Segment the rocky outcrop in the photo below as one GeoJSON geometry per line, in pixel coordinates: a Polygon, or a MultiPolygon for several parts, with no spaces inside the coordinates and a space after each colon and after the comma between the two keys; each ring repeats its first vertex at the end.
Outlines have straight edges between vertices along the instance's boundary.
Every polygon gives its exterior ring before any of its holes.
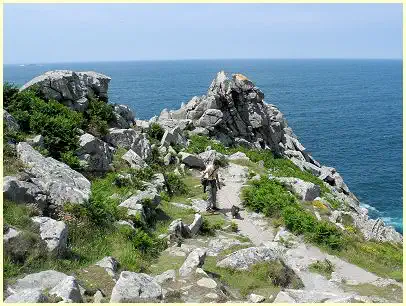
{"type": "Polygon", "coordinates": [[[217,263],[217,267],[229,268],[239,270],[248,270],[251,265],[261,262],[274,260],[278,259],[278,255],[271,248],[265,247],[249,247],[251,248],[242,249],[232,253],[222,260],[217,263]]]}
{"type": "Polygon", "coordinates": [[[90,99],[95,97],[107,100],[108,96],[107,97],[108,86],[111,79],[109,77],[99,73],[91,71],[83,72],[77,72],[66,70],[56,70],[54,71],[49,71],[33,79],[21,87],[20,91],[36,86],[41,93],[48,99],[54,99],[76,110],[81,111],[86,110],[90,99]]]}
{"type": "Polygon", "coordinates": [[[177,126],[174,128],[169,130],[167,129],[164,134],[161,140],[161,146],[164,145],[168,146],[173,145],[179,144],[181,145],[185,145],[187,144],[187,140],[182,136],[180,128],[177,126]]]}
{"type": "Polygon", "coordinates": [[[221,160],[225,160],[225,155],[222,154],[214,150],[210,150],[212,149],[208,150],[207,150],[199,154],[198,157],[203,160],[204,164],[207,165],[211,164],[216,159],[221,160]]]}
{"type": "Polygon", "coordinates": [[[6,298],[4,302],[7,303],[44,303],[48,302],[48,298],[43,294],[42,290],[38,289],[26,289],[28,290],[23,290],[17,293],[11,295],[6,298]]]}
{"type": "Polygon", "coordinates": [[[291,177],[275,177],[271,176],[270,178],[276,180],[282,184],[289,190],[298,196],[301,200],[306,201],[312,201],[318,197],[320,196],[320,186],[317,185],[310,182],[307,182],[297,178],[291,177]]]}
{"type": "Polygon", "coordinates": [[[205,165],[202,159],[197,156],[196,155],[184,152],[180,152],[179,155],[181,159],[181,162],[185,164],[185,165],[189,167],[194,168],[204,169],[205,167],[205,165]]]}
{"type": "Polygon", "coordinates": [[[23,162],[26,167],[25,171],[29,176],[31,181],[42,193],[47,195],[47,202],[59,206],[63,205],[66,203],[81,204],[89,199],[90,193],[90,183],[83,175],[67,166],[67,165],[50,157],[46,158],[33,148],[26,142],[20,142],[17,146],[17,152],[19,159],[23,162]]]}
{"type": "Polygon", "coordinates": [[[63,302],[72,303],[80,303],[83,301],[79,286],[77,280],[72,276],[68,276],[48,292],[51,296],[54,295],[61,298],[63,302]]]}
{"type": "Polygon", "coordinates": [[[114,258],[110,256],[106,257],[99,261],[94,265],[104,268],[107,273],[111,276],[114,277],[116,272],[117,272],[118,266],[119,265],[118,261],[114,258]]]}
{"type": "Polygon", "coordinates": [[[68,228],[66,224],[62,221],[57,221],[48,217],[32,217],[31,220],[35,223],[39,225],[39,228],[41,239],[45,241],[46,244],[49,251],[56,255],[62,255],[66,251],[68,234],[68,228]]]}
{"type": "Polygon", "coordinates": [[[114,109],[113,113],[115,117],[115,123],[113,123],[114,127],[122,129],[127,129],[131,127],[135,124],[135,118],[134,114],[128,106],[124,105],[114,105],[114,109]]]}
{"type": "Polygon", "coordinates": [[[104,172],[109,170],[113,157],[113,149],[105,142],[97,138],[90,134],[86,133],[79,137],[79,145],[80,147],[77,153],[78,156],[81,161],[81,164],[85,170],[89,171],[104,172]]]}
{"type": "Polygon", "coordinates": [[[206,249],[196,248],[190,253],[183,264],[179,270],[179,275],[183,277],[187,277],[191,276],[195,272],[196,268],[199,268],[203,266],[205,260],[206,254],[206,249]]]}
{"type": "Polygon", "coordinates": [[[109,129],[109,133],[103,138],[106,142],[117,148],[123,148],[128,150],[130,149],[137,153],[143,160],[149,157],[151,153],[151,147],[150,143],[145,134],[138,132],[133,129],[121,129],[113,128],[109,129]]]}
{"type": "Polygon", "coordinates": [[[130,166],[132,168],[137,169],[141,169],[146,167],[147,165],[143,159],[136,153],[132,150],[130,148],[122,157],[122,159],[126,161],[130,166]]]}
{"type": "Polygon", "coordinates": [[[17,203],[35,203],[39,205],[39,207],[44,208],[47,202],[47,194],[35,184],[30,182],[22,181],[18,180],[18,178],[13,176],[5,176],[3,183],[3,194],[4,198],[17,203]]]}
{"type": "Polygon", "coordinates": [[[146,274],[141,273],[137,273],[126,271],[122,271],[117,282],[112,291],[110,302],[113,303],[121,303],[128,302],[126,303],[145,302],[159,302],[162,298],[162,289],[160,285],[156,282],[154,278],[146,274]]]}
{"type": "Polygon", "coordinates": [[[20,130],[20,127],[15,118],[4,109],[3,110],[3,121],[5,125],[8,129],[10,131],[16,132],[20,130]]]}
{"type": "Polygon", "coordinates": [[[32,290],[36,289],[45,290],[50,290],[56,286],[65,279],[68,275],[57,271],[51,270],[46,270],[38,273],[30,274],[22,278],[17,280],[13,285],[8,286],[7,291],[10,294],[16,294],[24,290],[32,290]]]}

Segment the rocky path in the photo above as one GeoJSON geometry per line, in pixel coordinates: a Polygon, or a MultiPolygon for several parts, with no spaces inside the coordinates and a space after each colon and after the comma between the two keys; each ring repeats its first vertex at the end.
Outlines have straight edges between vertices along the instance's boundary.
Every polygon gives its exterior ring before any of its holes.
{"type": "MultiPolygon", "coordinates": [[[[283,255],[285,263],[296,272],[301,279],[304,285],[303,291],[298,290],[304,294],[299,299],[303,301],[313,301],[327,299],[341,301],[341,299],[348,300],[355,296],[360,296],[358,292],[347,288],[343,287],[343,282],[350,285],[370,284],[379,287],[384,287],[389,285],[393,285],[402,288],[402,284],[392,280],[381,278],[376,275],[337,257],[330,255],[311,245],[307,245],[302,239],[289,234],[292,239],[292,245],[286,248],[281,246],[284,250],[283,255]],[[334,264],[335,270],[330,280],[319,274],[315,273],[309,271],[309,265],[317,260],[323,261],[327,259],[334,264]]],[[[217,204],[221,212],[225,214],[227,218],[231,219],[238,225],[239,233],[249,238],[255,246],[261,245],[275,247],[275,238],[282,233],[277,234],[276,231],[262,215],[241,210],[239,219],[232,219],[230,210],[233,205],[243,208],[240,197],[241,190],[247,181],[248,168],[235,164],[231,163],[228,167],[221,170],[220,175],[221,179],[225,184],[218,192],[217,204]]],[[[402,298],[398,296],[393,300],[397,300],[402,298]]],[[[385,301],[378,298],[374,301],[385,301]]],[[[372,300],[366,299],[366,303],[372,300]]]]}
{"type": "MultiPolygon", "coordinates": [[[[242,166],[230,163],[230,165],[220,173],[221,178],[225,184],[218,192],[217,197],[217,205],[226,216],[230,219],[232,219],[230,208],[234,205],[243,208],[240,197],[241,188],[243,187],[246,182],[246,176],[248,169],[242,166]]],[[[273,229],[265,222],[259,218],[255,218],[255,214],[249,213],[245,210],[240,210],[240,217],[233,220],[238,226],[240,233],[248,237],[254,245],[258,246],[268,241],[273,241],[275,235],[273,229]]]]}

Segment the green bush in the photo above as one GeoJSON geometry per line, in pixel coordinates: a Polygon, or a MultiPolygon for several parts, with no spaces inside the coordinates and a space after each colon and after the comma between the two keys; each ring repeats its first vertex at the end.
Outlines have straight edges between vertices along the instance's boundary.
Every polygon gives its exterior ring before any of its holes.
{"type": "Polygon", "coordinates": [[[172,194],[173,195],[183,195],[188,193],[188,189],[187,186],[179,175],[177,175],[174,173],[171,172],[166,174],[166,179],[172,194]]]}
{"type": "Polygon", "coordinates": [[[209,145],[214,150],[215,150],[220,153],[227,154],[228,152],[226,148],[220,143],[210,139],[209,137],[205,136],[195,135],[190,136],[190,141],[189,145],[186,150],[187,152],[197,154],[204,152],[209,145]]]}
{"type": "Polygon", "coordinates": [[[84,129],[94,135],[98,136],[102,136],[108,134],[108,125],[116,120],[113,111],[113,106],[110,104],[108,104],[104,101],[97,99],[90,99],[89,102],[88,107],[85,112],[84,115],[85,118],[84,129]]]}
{"type": "Polygon", "coordinates": [[[74,169],[79,170],[81,167],[79,158],[71,151],[67,151],[62,153],[61,154],[61,161],[65,163],[74,169]]]}
{"type": "Polygon", "coordinates": [[[325,276],[328,279],[332,278],[331,277],[332,272],[334,272],[334,265],[327,259],[322,260],[324,261],[320,261],[318,260],[309,265],[309,271],[313,272],[318,273],[325,276]]]}
{"type": "Polygon", "coordinates": [[[161,141],[162,138],[165,132],[165,131],[159,124],[154,122],[150,126],[147,130],[147,136],[151,139],[149,140],[161,141]]]}
{"type": "Polygon", "coordinates": [[[318,221],[316,217],[310,212],[301,207],[294,196],[285,190],[285,189],[280,183],[262,176],[261,179],[251,182],[249,186],[243,190],[242,196],[245,205],[254,210],[262,212],[267,216],[277,218],[281,216],[286,227],[295,234],[299,235],[303,234],[307,240],[321,246],[324,246],[330,249],[341,249],[344,245],[344,240],[342,231],[327,221],[318,221]]]}
{"type": "Polygon", "coordinates": [[[286,191],[282,185],[278,182],[270,180],[265,177],[261,177],[261,179],[253,181],[248,188],[244,188],[242,194],[243,201],[245,206],[247,206],[253,210],[260,212],[262,212],[267,216],[274,217],[278,217],[283,207],[294,205],[296,201],[295,197],[286,191]]]}
{"type": "Polygon", "coordinates": [[[19,93],[11,86],[7,86],[4,95],[4,106],[16,120],[19,124],[23,132],[33,134],[41,134],[44,138],[44,144],[50,155],[55,158],[60,159],[63,153],[69,151],[74,152],[78,147],[78,139],[76,130],[83,124],[83,118],[81,114],[72,110],[65,106],[53,100],[45,101],[38,96],[38,93],[32,90],[26,90],[19,93]]]}

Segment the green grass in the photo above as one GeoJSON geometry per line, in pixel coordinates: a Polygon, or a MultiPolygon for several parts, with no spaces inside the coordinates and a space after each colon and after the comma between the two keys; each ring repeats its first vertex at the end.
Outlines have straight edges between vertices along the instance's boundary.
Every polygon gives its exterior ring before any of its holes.
{"type": "Polygon", "coordinates": [[[157,275],[172,269],[177,270],[181,267],[185,260],[185,257],[179,256],[172,256],[167,253],[168,252],[163,252],[151,265],[149,268],[150,273],[153,275],[157,275]]]}
{"type": "Polygon", "coordinates": [[[403,294],[401,287],[395,285],[391,285],[384,287],[380,287],[367,283],[356,285],[348,285],[344,284],[345,288],[349,291],[354,291],[358,293],[362,296],[374,296],[381,297],[387,299],[391,303],[401,303],[403,294]]]}
{"type": "Polygon", "coordinates": [[[331,277],[332,272],[334,272],[334,265],[327,259],[323,260],[325,261],[320,261],[318,260],[315,262],[309,265],[309,271],[320,274],[324,276],[328,279],[332,278],[331,277]]]}
{"type": "Polygon", "coordinates": [[[228,150],[220,143],[213,140],[206,136],[194,135],[193,134],[190,138],[190,142],[188,148],[187,146],[186,152],[197,154],[204,152],[209,145],[212,149],[217,151],[218,152],[223,154],[227,154],[228,150]]]}
{"type": "Polygon", "coordinates": [[[403,250],[401,245],[384,242],[364,241],[360,239],[350,238],[347,242],[345,248],[337,252],[332,252],[332,254],[336,255],[348,261],[349,262],[376,274],[379,276],[384,277],[392,278],[399,281],[403,281],[403,250]]]}

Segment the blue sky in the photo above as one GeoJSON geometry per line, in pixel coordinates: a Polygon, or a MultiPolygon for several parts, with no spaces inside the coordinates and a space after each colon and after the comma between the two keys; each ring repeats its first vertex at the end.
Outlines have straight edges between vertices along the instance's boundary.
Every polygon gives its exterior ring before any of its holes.
{"type": "Polygon", "coordinates": [[[134,60],[244,58],[402,58],[402,4],[30,4],[4,4],[4,63],[29,63],[134,60]]]}

